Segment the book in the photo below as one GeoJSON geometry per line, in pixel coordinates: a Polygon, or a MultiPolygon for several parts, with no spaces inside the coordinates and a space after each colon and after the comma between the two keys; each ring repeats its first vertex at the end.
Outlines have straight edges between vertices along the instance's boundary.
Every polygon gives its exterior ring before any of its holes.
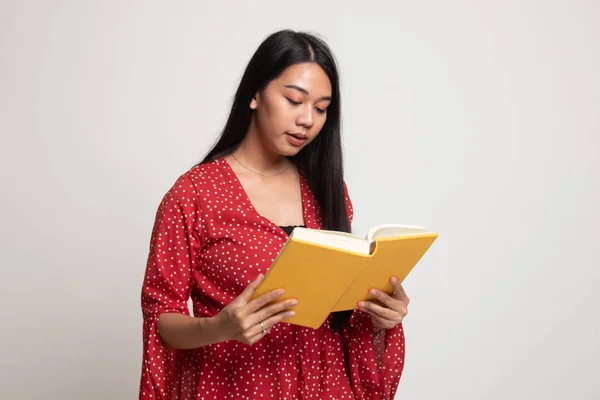
{"type": "Polygon", "coordinates": [[[298,299],[298,305],[293,308],[296,315],[282,322],[318,329],[332,312],[357,309],[359,300],[374,300],[368,292],[372,287],[391,295],[393,291],[390,280],[393,275],[401,282],[406,278],[437,238],[438,234],[419,226],[392,224],[376,226],[369,230],[365,238],[349,233],[305,228],[301,227],[295,228],[275,259],[258,288],[256,289],[252,299],[275,289],[283,288],[285,292],[276,302],[292,298],[298,299]]]}

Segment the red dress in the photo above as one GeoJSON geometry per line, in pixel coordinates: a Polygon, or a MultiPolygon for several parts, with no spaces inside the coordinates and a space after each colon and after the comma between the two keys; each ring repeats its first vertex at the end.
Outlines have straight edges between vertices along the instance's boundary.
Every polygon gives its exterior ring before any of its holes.
{"type": "MultiPolygon", "coordinates": [[[[190,350],[180,350],[164,347],[157,330],[158,316],[164,312],[176,312],[190,315],[186,302],[191,297],[195,317],[212,317],[239,295],[258,274],[266,272],[287,238],[286,232],[255,210],[241,184],[228,162],[222,158],[206,164],[194,167],[181,176],[164,197],[157,211],[142,291],[143,331],[143,359],[139,398],[144,400],[169,399],[188,400],[195,399],[393,399],[403,369],[404,355],[404,337],[402,325],[387,331],[385,337],[386,348],[380,369],[376,367],[369,315],[358,310],[354,312],[349,325],[341,332],[330,329],[330,318],[317,330],[284,323],[277,324],[255,345],[251,346],[232,340],[190,350]]],[[[305,223],[308,228],[321,229],[320,212],[305,179],[301,176],[301,189],[305,223]]],[[[350,220],[353,214],[351,200],[346,196],[350,220]]]]}

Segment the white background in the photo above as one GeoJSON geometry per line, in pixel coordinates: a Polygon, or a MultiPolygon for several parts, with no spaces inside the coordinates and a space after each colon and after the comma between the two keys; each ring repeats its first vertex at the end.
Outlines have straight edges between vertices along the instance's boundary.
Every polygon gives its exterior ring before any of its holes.
{"type": "Polygon", "coordinates": [[[344,142],[348,182],[356,210],[355,231],[362,236],[373,224],[391,222],[419,224],[439,232],[441,236],[404,285],[412,301],[406,321],[407,360],[397,399],[436,399],[600,399],[600,312],[600,252],[595,248],[600,238],[600,8],[598,1],[420,1],[414,2],[148,1],[4,1],[0,1],[0,94],[1,170],[0,384],[3,399],[136,399],[141,361],[141,315],[139,299],[151,228],[158,202],[178,176],[202,158],[222,126],[241,73],[254,50],[267,34],[286,27],[319,33],[329,42],[339,61],[343,91],[344,142]]]}

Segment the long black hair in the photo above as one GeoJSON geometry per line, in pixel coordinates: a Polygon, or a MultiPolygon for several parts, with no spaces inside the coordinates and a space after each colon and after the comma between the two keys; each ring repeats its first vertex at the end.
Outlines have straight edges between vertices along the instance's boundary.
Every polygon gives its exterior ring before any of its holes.
{"type": "MultiPolygon", "coordinates": [[[[219,138],[200,164],[208,162],[233,152],[246,136],[253,112],[249,106],[253,97],[292,65],[307,62],[316,63],[324,70],[330,81],[332,89],[332,98],[327,110],[326,122],[315,139],[290,160],[303,172],[321,210],[323,229],[347,232],[351,231],[345,200],[343,162],[341,138],[341,115],[339,77],[335,59],[327,44],[316,36],[308,33],[289,30],[281,30],[270,35],[261,43],[250,60],[246,68],[234,97],[229,116],[219,138]]],[[[336,329],[347,321],[351,312],[340,312],[334,314],[333,323],[336,329]]]]}

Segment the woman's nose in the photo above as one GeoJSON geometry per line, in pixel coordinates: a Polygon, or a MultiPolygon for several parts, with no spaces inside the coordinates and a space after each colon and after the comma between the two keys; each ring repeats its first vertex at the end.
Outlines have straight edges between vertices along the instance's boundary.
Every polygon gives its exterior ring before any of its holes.
{"type": "Polygon", "coordinates": [[[301,114],[298,116],[297,120],[297,124],[305,127],[308,128],[312,127],[314,123],[313,112],[313,111],[312,107],[306,106],[308,107],[303,107],[302,110],[301,114]]]}

